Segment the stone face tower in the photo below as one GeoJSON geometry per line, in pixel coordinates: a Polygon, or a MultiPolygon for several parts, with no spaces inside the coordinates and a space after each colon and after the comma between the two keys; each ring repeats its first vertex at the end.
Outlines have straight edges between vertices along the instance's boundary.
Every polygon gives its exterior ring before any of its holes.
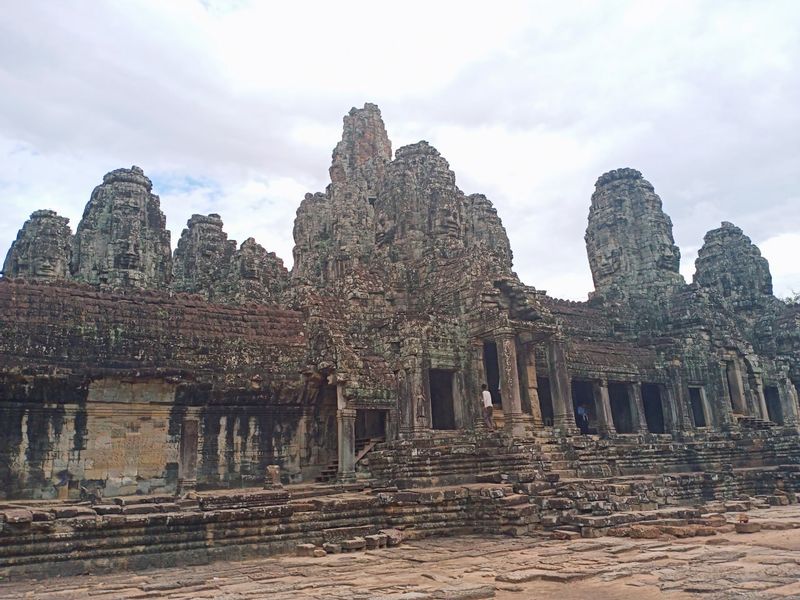
{"type": "Polygon", "coordinates": [[[39,210],[34,212],[19,232],[16,240],[12,245],[3,264],[3,272],[6,277],[23,277],[28,279],[44,281],[68,278],[71,258],[72,233],[68,225],[68,219],[51,210],[39,210]]]}
{"type": "Polygon", "coordinates": [[[347,271],[360,265],[369,257],[374,244],[373,205],[384,177],[385,169],[391,158],[391,145],[378,106],[368,103],[361,109],[353,109],[344,118],[343,137],[334,150],[330,170],[331,183],[324,194],[307,194],[298,209],[294,229],[295,240],[293,278],[323,285],[339,278],[347,271]]]}
{"type": "Polygon", "coordinates": [[[119,169],[106,174],[101,185],[95,188],[78,226],[73,247],[72,272],[76,279],[92,284],[113,288],[164,288],[171,280],[171,261],[170,234],[166,227],[158,196],[151,193],[152,183],[138,166],[130,169],[119,169]]]}
{"type": "Polygon", "coordinates": [[[735,309],[759,308],[774,301],[771,275],[768,262],[761,254],[758,248],[742,230],[729,222],[723,222],[719,228],[709,231],[704,238],[704,244],[698,253],[694,282],[702,287],[714,289],[735,309]]]}
{"type": "Polygon", "coordinates": [[[218,214],[201,215],[197,214],[191,216],[178,242],[174,255],[174,271],[173,290],[202,294],[208,299],[213,299],[212,289],[224,276],[236,248],[236,241],[226,239],[227,235],[223,230],[223,222],[218,214]]]}
{"type": "Polygon", "coordinates": [[[598,179],[592,198],[585,240],[596,293],[610,299],[617,299],[654,294],[661,290],[672,289],[685,283],[679,272],[680,252],[674,242],[671,219],[662,211],[662,204],[652,185],[637,170],[625,168],[608,172],[598,179]]]}

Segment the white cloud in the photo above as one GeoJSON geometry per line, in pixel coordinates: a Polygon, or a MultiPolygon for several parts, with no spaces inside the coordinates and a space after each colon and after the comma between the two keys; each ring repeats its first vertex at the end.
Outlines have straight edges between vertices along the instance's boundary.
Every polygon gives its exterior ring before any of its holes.
{"type": "Polygon", "coordinates": [[[449,160],[465,192],[485,192],[494,201],[511,237],[517,271],[527,282],[559,296],[583,299],[592,286],[582,238],[594,181],[604,171],[622,166],[638,168],[655,186],[675,224],[675,236],[684,253],[683,272],[691,277],[693,257],[705,231],[728,219],[770,246],[776,284],[800,290],[800,276],[781,266],[790,247],[771,241],[800,231],[800,148],[798,144],[800,81],[800,4],[790,0],[759,3],[671,2],[505,2],[500,6],[479,2],[326,2],[278,3],[208,0],[106,2],[82,0],[55,3],[35,0],[7,5],[0,26],[0,197],[6,218],[0,224],[0,248],[7,248],[25,218],[35,209],[50,207],[70,217],[74,228],[92,189],[110,169],[137,164],[154,180],[175,239],[192,212],[220,212],[230,236],[240,241],[251,235],[291,263],[291,221],[304,192],[325,189],[331,150],[340,136],[341,118],[351,107],[372,100],[381,106],[394,147],[428,138],[449,160]]]}
{"type": "Polygon", "coordinates": [[[777,297],[785,298],[794,293],[800,292],[800,250],[800,233],[785,233],[763,240],[759,245],[762,255],[770,262],[770,268],[773,278],[773,290],[777,297]]]}

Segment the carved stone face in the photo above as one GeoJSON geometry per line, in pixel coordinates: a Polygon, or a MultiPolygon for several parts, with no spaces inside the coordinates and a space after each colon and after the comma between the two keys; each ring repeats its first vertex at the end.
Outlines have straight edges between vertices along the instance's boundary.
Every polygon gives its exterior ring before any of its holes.
{"type": "Polygon", "coordinates": [[[461,230],[460,220],[458,211],[452,206],[448,204],[440,204],[436,212],[435,219],[435,233],[452,238],[459,238],[461,230]]]}
{"type": "Polygon", "coordinates": [[[42,280],[66,278],[68,274],[71,251],[71,234],[67,225],[68,220],[50,211],[36,211],[26,224],[10,250],[8,260],[4,266],[5,274],[10,277],[19,276],[42,280]]]}
{"type": "Polygon", "coordinates": [[[116,248],[114,262],[115,267],[120,269],[137,270],[141,264],[141,251],[137,242],[129,239],[122,239],[116,242],[116,248]]]}
{"type": "Polygon", "coordinates": [[[675,272],[679,271],[680,255],[678,248],[665,239],[657,246],[657,265],[659,269],[675,272]]]}

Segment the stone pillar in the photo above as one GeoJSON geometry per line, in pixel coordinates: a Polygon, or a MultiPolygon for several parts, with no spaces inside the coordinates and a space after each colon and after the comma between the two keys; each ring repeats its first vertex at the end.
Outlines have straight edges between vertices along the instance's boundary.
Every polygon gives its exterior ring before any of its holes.
{"type": "Polygon", "coordinates": [[[554,427],[566,435],[574,434],[578,432],[572,407],[571,382],[567,365],[565,343],[562,338],[549,341],[547,346],[548,364],[554,419],[554,427]]]}
{"type": "Polygon", "coordinates": [[[535,353],[533,345],[530,344],[522,347],[524,353],[523,360],[525,367],[525,376],[528,395],[531,407],[531,418],[532,424],[536,430],[543,428],[543,421],[538,391],[538,377],[535,361],[535,353]]]}
{"type": "Polygon", "coordinates": [[[487,430],[483,420],[482,406],[482,385],[487,383],[486,379],[484,359],[484,351],[483,340],[474,340],[470,347],[470,360],[472,376],[469,379],[469,383],[467,387],[467,392],[468,396],[467,403],[471,410],[473,427],[475,429],[487,430]]]}
{"type": "Polygon", "coordinates": [[[784,426],[797,427],[800,423],[800,417],[798,405],[797,390],[790,379],[786,378],[781,381],[779,388],[779,393],[784,422],[784,426]]]}
{"type": "Polygon", "coordinates": [[[720,360],[719,365],[720,378],[719,382],[721,394],[719,394],[721,401],[715,407],[715,413],[719,416],[716,424],[719,429],[729,429],[736,426],[737,422],[733,414],[732,402],[728,383],[727,366],[727,362],[720,360]]]}
{"type": "Polygon", "coordinates": [[[766,421],[770,420],[764,392],[763,380],[760,374],[756,374],[753,379],[753,383],[755,399],[761,419],[766,421]]]}
{"type": "Polygon", "coordinates": [[[648,428],[645,415],[641,391],[641,382],[628,383],[628,392],[632,415],[633,425],[637,433],[648,433],[648,428]]]}
{"type": "Polygon", "coordinates": [[[496,340],[498,351],[501,396],[505,422],[505,429],[515,437],[524,436],[525,430],[522,415],[521,400],[518,374],[515,336],[511,333],[505,333],[497,336],[496,340]]]}
{"type": "Polygon", "coordinates": [[[182,423],[179,450],[179,466],[178,493],[184,493],[196,489],[197,479],[197,465],[199,420],[192,418],[185,418],[182,423]]]}
{"type": "Polygon", "coordinates": [[[343,482],[355,481],[355,431],[356,409],[340,408],[337,412],[338,440],[338,481],[343,482]]]}
{"type": "MultiPolygon", "coordinates": [[[[671,431],[673,435],[677,434],[682,431],[692,431],[693,425],[691,414],[691,402],[687,383],[679,363],[674,363],[667,368],[670,384],[664,386],[664,390],[667,400],[672,407],[672,411],[675,416],[675,420],[671,425],[671,431]]],[[[709,423],[708,416],[704,413],[706,418],[706,422],[709,423]]]]}
{"type": "Polygon", "coordinates": [[[744,392],[744,389],[740,365],[738,360],[735,359],[730,361],[726,361],[726,376],[734,412],[741,415],[746,415],[748,414],[744,392]]]}
{"type": "Polygon", "coordinates": [[[598,422],[598,430],[601,435],[612,435],[616,433],[611,410],[607,379],[602,380],[593,382],[593,392],[597,418],[598,422]]]}

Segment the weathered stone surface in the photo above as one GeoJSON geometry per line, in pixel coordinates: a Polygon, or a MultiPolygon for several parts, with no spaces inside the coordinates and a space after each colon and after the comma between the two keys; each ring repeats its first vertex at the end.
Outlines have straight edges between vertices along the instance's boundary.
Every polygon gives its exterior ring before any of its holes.
{"type": "Polygon", "coordinates": [[[6,257],[3,267],[3,276],[8,277],[23,277],[30,280],[49,281],[69,278],[72,247],[72,235],[67,218],[61,217],[51,210],[39,210],[34,212],[19,232],[6,257]]]}
{"type": "Polygon", "coordinates": [[[216,296],[216,288],[229,270],[233,254],[236,250],[236,241],[227,239],[227,235],[223,230],[223,223],[219,214],[200,215],[195,213],[189,220],[179,239],[173,258],[174,270],[172,285],[176,291],[199,293],[209,300],[214,300],[216,296]]]}
{"type": "Polygon", "coordinates": [[[95,188],[78,225],[74,240],[71,271],[77,280],[110,288],[136,288],[165,289],[171,280],[172,266],[170,239],[158,196],[152,194],[152,183],[138,166],[130,169],[118,169],[105,175],[102,184],[95,188]]]}
{"type": "Polygon", "coordinates": [[[674,242],[671,219],[663,212],[661,200],[655,193],[653,186],[637,170],[626,168],[608,172],[598,179],[592,199],[586,236],[587,252],[597,294],[610,297],[624,297],[631,294],[653,296],[685,283],[679,272],[680,252],[674,242]]]}

